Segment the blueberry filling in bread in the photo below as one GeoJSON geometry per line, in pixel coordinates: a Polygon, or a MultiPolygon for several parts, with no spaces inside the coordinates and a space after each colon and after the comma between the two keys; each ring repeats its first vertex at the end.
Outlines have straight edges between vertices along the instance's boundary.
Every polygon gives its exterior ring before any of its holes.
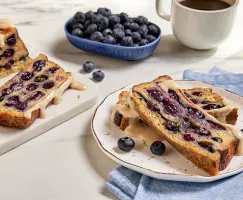
{"type": "MultiPolygon", "coordinates": [[[[235,153],[236,148],[239,141],[234,135],[239,131],[229,125],[222,124],[199,107],[192,103],[176,85],[171,81],[162,81],[160,82],[156,82],[146,83],[134,86],[130,94],[134,107],[138,114],[148,125],[152,127],[160,134],[176,149],[188,159],[192,161],[197,166],[212,175],[218,174],[219,170],[225,169],[235,153]]],[[[199,97],[203,95],[200,91],[193,94],[199,97]]]]}
{"type": "Polygon", "coordinates": [[[44,55],[40,55],[39,57],[31,62],[26,66],[24,71],[21,71],[11,79],[3,85],[0,89],[0,125],[21,128],[25,128],[32,124],[37,117],[45,118],[45,109],[48,104],[52,103],[57,104],[61,102],[61,96],[64,91],[69,87],[80,90],[85,89],[83,85],[75,81],[71,73],[67,72],[67,73],[58,65],[48,60],[48,58],[44,55]]]}

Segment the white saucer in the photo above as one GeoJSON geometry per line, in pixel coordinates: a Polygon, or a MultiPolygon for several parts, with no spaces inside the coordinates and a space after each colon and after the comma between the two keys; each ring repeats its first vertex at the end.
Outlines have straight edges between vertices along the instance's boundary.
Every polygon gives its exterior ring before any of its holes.
{"type": "MultiPolygon", "coordinates": [[[[117,148],[117,142],[120,137],[124,137],[124,132],[122,131],[110,120],[112,109],[117,102],[119,93],[124,90],[128,90],[133,86],[128,86],[107,96],[104,100],[98,107],[94,115],[92,122],[92,128],[93,134],[99,146],[106,155],[118,163],[126,167],[146,175],[159,179],[195,182],[209,182],[224,178],[239,173],[243,171],[243,156],[234,156],[231,162],[227,168],[216,176],[211,176],[199,169],[186,159],[166,142],[166,152],[161,156],[157,156],[151,153],[148,145],[143,145],[142,142],[136,139],[136,144],[134,149],[128,153],[123,152],[117,148]]],[[[243,128],[243,97],[220,88],[215,87],[199,81],[176,81],[177,85],[182,88],[205,87],[211,87],[214,91],[228,99],[239,108],[239,117],[236,126],[241,129],[243,128]]]]}

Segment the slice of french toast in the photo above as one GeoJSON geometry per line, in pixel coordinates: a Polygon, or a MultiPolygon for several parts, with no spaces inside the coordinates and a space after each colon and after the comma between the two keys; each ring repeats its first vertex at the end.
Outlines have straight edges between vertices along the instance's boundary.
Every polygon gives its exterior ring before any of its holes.
{"type": "Polygon", "coordinates": [[[29,53],[25,45],[19,36],[17,29],[13,27],[13,25],[7,20],[0,19],[0,78],[2,78],[11,74],[18,71],[23,70],[27,63],[32,61],[29,57],[29,53]]]}
{"type": "Polygon", "coordinates": [[[166,81],[161,81],[146,83],[142,83],[133,87],[130,93],[130,98],[136,111],[142,120],[154,129],[177,150],[195,165],[211,175],[214,176],[227,167],[235,153],[239,140],[234,135],[239,134],[239,130],[230,125],[224,124],[220,122],[210,115],[200,107],[194,104],[185,96],[183,91],[175,84],[173,80],[166,81]]]}
{"type": "Polygon", "coordinates": [[[21,128],[25,128],[29,126],[34,122],[36,118],[41,117],[41,118],[45,117],[45,110],[46,106],[52,103],[57,104],[61,102],[61,96],[64,91],[75,81],[71,73],[67,72],[62,68],[53,62],[49,61],[46,55],[41,54],[26,66],[24,71],[21,71],[11,79],[2,86],[0,88],[0,126],[21,128]]]}
{"type": "Polygon", "coordinates": [[[228,100],[213,92],[211,88],[194,88],[192,89],[187,89],[183,90],[186,96],[195,104],[196,104],[203,109],[216,118],[220,121],[224,123],[235,125],[238,117],[238,108],[232,105],[228,100]]]}

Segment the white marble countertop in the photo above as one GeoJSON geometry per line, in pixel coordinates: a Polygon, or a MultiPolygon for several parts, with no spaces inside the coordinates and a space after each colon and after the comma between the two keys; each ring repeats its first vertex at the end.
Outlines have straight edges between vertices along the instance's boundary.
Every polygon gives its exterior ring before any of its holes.
{"type": "MultiPolygon", "coordinates": [[[[233,31],[229,38],[217,49],[206,51],[195,51],[187,48],[178,43],[172,35],[170,24],[158,17],[155,11],[155,0],[91,0],[0,0],[0,18],[10,18],[16,25],[22,38],[27,44],[31,55],[36,55],[40,52],[50,55],[64,64],[71,65],[79,72],[84,61],[92,60],[107,74],[104,81],[98,84],[100,88],[100,101],[111,92],[131,83],[152,79],[159,75],[166,74],[178,79],[182,79],[182,73],[186,68],[206,72],[213,66],[217,65],[233,72],[243,73],[243,29],[242,25],[243,13],[243,2],[241,1],[233,31]],[[133,17],[142,14],[150,20],[160,26],[163,36],[158,48],[152,56],[143,60],[134,62],[121,61],[113,59],[81,52],[70,45],[65,37],[63,28],[65,21],[77,11],[95,10],[99,7],[109,7],[115,14],[124,11],[133,17]]],[[[108,179],[108,173],[118,165],[104,155],[96,144],[90,129],[90,123],[95,107],[93,108],[17,148],[5,154],[0,157],[0,200],[77,200],[116,199],[103,187],[108,179]]],[[[84,76],[90,77],[90,74],[84,76]]]]}

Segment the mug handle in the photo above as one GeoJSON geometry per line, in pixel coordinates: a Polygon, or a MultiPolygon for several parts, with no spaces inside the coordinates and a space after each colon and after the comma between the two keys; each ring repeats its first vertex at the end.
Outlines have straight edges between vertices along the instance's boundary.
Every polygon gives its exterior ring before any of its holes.
{"type": "Polygon", "coordinates": [[[170,21],[171,15],[170,15],[167,13],[165,11],[163,7],[163,0],[156,0],[156,10],[158,15],[162,18],[168,21],[170,21]],[[160,9],[158,8],[162,7],[162,11],[160,11],[160,9]]]}

